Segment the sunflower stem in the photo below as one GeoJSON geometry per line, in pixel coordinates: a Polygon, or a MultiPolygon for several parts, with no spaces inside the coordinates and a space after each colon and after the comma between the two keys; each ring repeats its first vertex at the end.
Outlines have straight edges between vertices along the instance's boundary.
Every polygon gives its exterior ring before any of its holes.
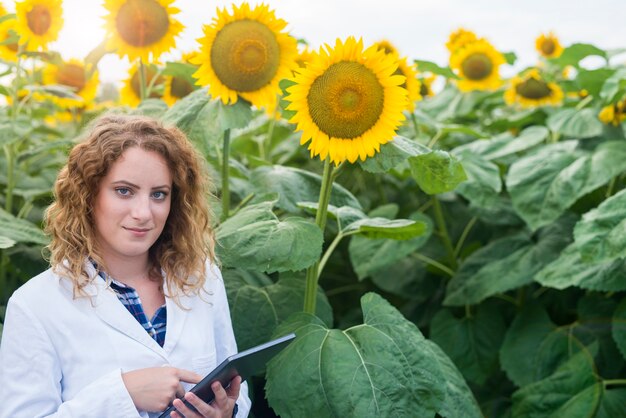
{"type": "Polygon", "coordinates": [[[230,129],[225,129],[223,136],[222,168],[222,214],[221,220],[224,221],[229,217],[230,200],[229,183],[229,165],[230,143],[230,129]]]}
{"type": "Polygon", "coordinates": [[[146,96],[147,85],[146,80],[146,75],[145,66],[142,59],[140,57],[139,62],[139,67],[140,89],[140,101],[142,102],[145,100],[146,96]]]}
{"type": "Polygon", "coordinates": [[[274,109],[274,113],[270,116],[270,120],[267,135],[262,144],[260,148],[261,153],[260,158],[264,160],[269,156],[272,144],[272,140],[276,122],[276,118],[274,116],[276,112],[276,109],[274,109]]]}
{"type": "Polygon", "coordinates": [[[428,265],[430,265],[440,270],[452,278],[454,276],[455,272],[450,269],[450,268],[427,256],[419,253],[412,253],[412,257],[428,265]]]}
{"type": "Polygon", "coordinates": [[[450,266],[453,271],[456,271],[457,267],[458,267],[457,262],[455,255],[455,251],[453,246],[448,232],[443,214],[442,208],[440,203],[436,196],[433,196],[432,198],[435,220],[447,254],[450,266]]]}
{"type": "Polygon", "coordinates": [[[455,248],[454,253],[456,259],[459,255],[466,239],[477,220],[477,217],[473,217],[468,223],[464,229],[455,248]]]}
{"type": "MultiPolygon", "coordinates": [[[[328,206],[332,189],[333,175],[333,168],[329,158],[327,157],[324,163],[324,168],[319,200],[315,221],[323,234],[326,223],[328,206]]],[[[316,308],[316,301],[318,282],[319,277],[318,273],[320,265],[320,261],[318,261],[308,268],[306,274],[306,284],[304,300],[304,312],[309,313],[314,315],[316,308]]]]}
{"type": "Polygon", "coordinates": [[[418,139],[420,135],[420,131],[418,123],[414,113],[412,111],[411,113],[411,119],[415,134],[415,139],[418,139]]]}
{"type": "Polygon", "coordinates": [[[577,104],[575,108],[576,110],[580,110],[582,109],[593,100],[594,96],[590,94],[590,95],[587,96],[577,104]]]}

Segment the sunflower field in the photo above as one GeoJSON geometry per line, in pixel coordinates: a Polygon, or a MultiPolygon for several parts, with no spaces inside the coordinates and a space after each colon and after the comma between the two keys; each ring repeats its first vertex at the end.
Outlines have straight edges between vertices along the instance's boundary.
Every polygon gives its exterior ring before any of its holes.
{"type": "Polygon", "coordinates": [[[21,0],[10,14],[0,6],[0,94],[4,99],[0,111],[0,329],[7,301],[16,288],[46,268],[42,214],[53,199],[52,186],[71,146],[80,141],[89,122],[104,112],[150,115],[182,129],[204,155],[212,172],[217,250],[226,284],[235,332],[240,351],[293,331],[298,338],[249,383],[255,417],[363,417],[626,418],[626,66],[615,58],[626,51],[608,51],[584,42],[563,46],[554,32],[536,38],[537,63],[506,79],[501,68],[515,63],[516,53],[498,50],[489,40],[468,29],[457,29],[443,42],[450,53],[447,66],[404,55],[387,39],[368,46],[357,34],[316,48],[290,35],[278,9],[243,2],[219,9],[208,17],[195,51],[180,51],[180,61],[163,61],[161,55],[176,50],[176,39],[183,29],[174,0],[104,0],[107,38],[83,59],[68,59],[47,48],[63,26],[62,0],[21,0]],[[121,91],[99,83],[99,61],[107,54],[117,54],[133,64],[121,91]],[[603,62],[589,70],[580,61],[593,56],[603,62]]]}

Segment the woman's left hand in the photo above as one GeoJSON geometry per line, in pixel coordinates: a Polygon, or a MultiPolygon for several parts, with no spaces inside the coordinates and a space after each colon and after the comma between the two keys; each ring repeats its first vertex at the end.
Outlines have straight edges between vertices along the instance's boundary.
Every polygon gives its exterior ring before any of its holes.
{"type": "Polygon", "coordinates": [[[191,392],[187,392],[183,398],[190,403],[198,412],[193,411],[191,408],[187,407],[183,401],[179,399],[174,400],[173,405],[177,410],[169,415],[173,418],[232,418],[234,407],[239,394],[241,383],[241,376],[236,376],[231,382],[229,387],[226,391],[219,382],[214,382],[211,386],[216,398],[209,404],[205,402],[191,392]]]}

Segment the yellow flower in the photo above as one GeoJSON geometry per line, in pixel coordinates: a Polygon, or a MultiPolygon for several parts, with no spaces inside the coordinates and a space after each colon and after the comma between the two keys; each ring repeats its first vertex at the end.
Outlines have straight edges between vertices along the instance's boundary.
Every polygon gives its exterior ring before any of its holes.
{"type": "Polygon", "coordinates": [[[622,100],[614,104],[603,107],[598,116],[600,120],[605,124],[611,124],[615,126],[619,126],[626,118],[626,101],[622,100]]]}
{"type": "Polygon", "coordinates": [[[499,75],[499,66],[505,63],[503,55],[499,52],[486,40],[482,39],[469,43],[458,49],[450,56],[450,67],[462,78],[457,81],[460,91],[484,90],[493,90],[499,88],[502,82],[499,75]]]}
{"type": "Polygon", "coordinates": [[[0,16],[6,15],[7,14],[7,10],[6,9],[3,5],[4,4],[0,3],[0,16]]]}
{"type": "Polygon", "coordinates": [[[268,6],[263,4],[251,9],[248,3],[244,3],[239,7],[233,5],[233,13],[229,14],[226,9],[219,10],[211,25],[205,25],[203,38],[197,39],[201,45],[201,51],[195,63],[201,66],[194,75],[200,86],[209,86],[209,92],[213,97],[221,99],[224,104],[237,102],[239,96],[259,107],[266,106],[268,110],[275,108],[279,91],[278,84],[280,80],[290,77],[296,67],[297,45],[295,39],[282,31],[287,23],[281,19],[277,19],[268,6]]]}
{"type": "Polygon", "coordinates": [[[105,27],[108,33],[107,48],[115,50],[120,57],[128,56],[129,60],[133,61],[139,57],[144,62],[157,61],[161,54],[168,51],[176,46],[175,38],[185,27],[171,16],[178,13],[180,9],[170,6],[174,0],[105,0],[104,6],[109,12],[106,18],[105,27]]]}
{"type": "Polygon", "coordinates": [[[446,46],[450,53],[454,53],[458,49],[465,46],[466,44],[474,42],[478,40],[477,35],[473,32],[460,28],[450,34],[446,46]]]}
{"type": "Polygon", "coordinates": [[[405,118],[403,113],[407,100],[407,90],[401,87],[406,78],[395,74],[397,63],[393,56],[385,54],[374,46],[364,50],[362,40],[350,37],[344,42],[338,39],[333,49],[327,45],[314,54],[311,62],[292,79],[295,84],[286,89],[289,94],[285,99],[290,102],[287,109],[297,112],[289,121],[296,124],[296,129],[302,131],[300,143],[303,145],[310,141],[308,148],[312,157],[319,155],[322,160],[328,158],[337,165],[346,160],[353,162],[371,157],[380,150],[380,145],[392,140],[396,130],[405,118]]]}
{"type": "Polygon", "coordinates": [[[194,85],[184,77],[172,76],[165,76],[164,91],[162,99],[170,106],[171,106],[177,101],[181,99],[189,94],[195,90],[194,85]]]}
{"type": "Polygon", "coordinates": [[[395,74],[405,76],[405,83],[401,86],[407,90],[408,94],[407,110],[411,112],[415,111],[415,101],[421,100],[420,89],[420,84],[416,77],[418,76],[414,65],[409,65],[406,57],[400,58],[398,50],[388,41],[384,40],[375,43],[374,46],[384,53],[393,57],[398,62],[398,67],[395,74]]]}
{"type": "MultiPolygon", "coordinates": [[[[129,77],[125,80],[122,88],[120,92],[120,102],[131,107],[135,107],[139,105],[141,101],[140,79],[139,68],[139,64],[134,64],[129,71],[129,77]]],[[[157,71],[156,65],[146,65],[145,67],[146,85],[153,85],[148,98],[160,98],[163,96],[158,91],[158,86],[164,83],[164,78],[157,71]]]]}
{"type": "MultiPolygon", "coordinates": [[[[0,45],[0,59],[11,62],[17,62],[17,57],[18,45],[16,41],[16,43],[3,44],[0,45]]],[[[0,40],[5,41],[17,35],[15,31],[16,25],[17,23],[15,19],[10,19],[0,23],[0,40]]]]}
{"type": "Polygon", "coordinates": [[[437,77],[435,74],[430,74],[427,76],[424,75],[424,73],[418,73],[418,81],[420,84],[420,95],[422,98],[427,97],[432,97],[436,93],[432,90],[432,86],[437,77]]]}
{"type": "Polygon", "coordinates": [[[538,52],[542,56],[546,58],[555,58],[560,56],[563,50],[563,48],[560,43],[557,37],[551,31],[547,34],[542,34],[536,39],[535,43],[535,47],[538,52]]]}
{"type": "Polygon", "coordinates": [[[42,76],[44,85],[61,85],[71,88],[75,94],[81,97],[82,100],[48,95],[47,97],[62,108],[78,107],[82,107],[95,99],[99,80],[98,72],[96,71],[90,74],[89,70],[81,60],[75,59],[71,59],[57,65],[49,64],[44,68],[42,76]]]}
{"type": "Polygon", "coordinates": [[[298,67],[303,68],[311,61],[313,54],[313,52],[307,47],[305,47],[298,52],[298,55],[296,59],[296,63],[298,64],[298,67]]]}
{"type": "Polygon", "coordinates": [[[30,51],[40,49],[47,50],[47,44],[57,39],[59,32],[63,25],[62,9],[61,0],[25,0],[21,2],[16,2],[16,18],[17,22],[15,29],[20,38],[20,44],[26,44],[26,49],[30,51]]]}
{"type": "Polygon", "coordinates": [[[504,94],[505,102],[509,105],[517,104],[524,108],[528,108],[547,105],[551,105],[556,106],[561,104],[563,100],[564,94],[558,84],[544,81],[537,69],[532,69],[521,75],[513,78],[509,87],[504,94]]]}
{"type": "Polygon", "coordinates": [[[379,41],[374,44],[378,49],[382,50],[387,54],[395,54],[399,56],[399,53],[397,49],[390,41],[386,40],[383,40],[379,41]]]}

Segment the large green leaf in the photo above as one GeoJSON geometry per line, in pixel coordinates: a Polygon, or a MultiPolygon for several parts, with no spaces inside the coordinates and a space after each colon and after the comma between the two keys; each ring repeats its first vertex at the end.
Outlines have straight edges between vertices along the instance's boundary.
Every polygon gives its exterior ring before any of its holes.
{"type": "MultiPolygon", "coordinates": [[[[260,284],[248,279],[244,271],[237,269],[224,269],[223,274],[228,296],[234,330],[240,351],[269,341],[277,326],[293,314],[302,311],[306,283],[303,277],[282,277],[274,284],[268,277],[269,284],[260,284]]],[[[318,287],[318,292],[316,300],[316,313],[328,327],[332,325],[332,309],[322,289],[318,287]]]]}
{"type": "Polygon", "coordinates": [[[593,354],[588,350],[581,350],[562,365],[550,376],[540,381],[525,386],[514,393],[512,413],[512,418],[548,418],[553,417],[586,418],[593,417],[601,401],[603,390],[603,386],[596,376],[593,358],[593,354]]]}
{"type": "Polygon", "coordinates": [[[626,408],[623,406],[626,405],[626,388],[615,389],[605,390],[602,399],[601,403],[594,418],[626,418],[626,408]]]}
{"type": "Polygon", "coordinates": [[[507,375],[516,385],[521,387],[536,381],[537,373],[537,364],[543,342],[556,328],[543,308],[536,305],[526,305],[518,314],[506,333],[500,353],[500,362],[507,375]]]}
{"type": "Polygon", "coordinates": [[[230,267],[237,267],[264,272],[293,271],[304,269],[318,261],[322,249],[323,235],[318,226],[306,219],[298,217],[291,217],[281,220],[276,217],[272,211],[273,202],[265,202],[246,207],[220,225],[216,230],[217,245],[216,250],[218,256],[224,265],[230,267]]]}
{"type": "Polygon", "coordinates": [[[583,261],[595,263],[613,260],[626,257],[626,189],[606,200],[595,209],[587,212],[577,224],[574,231],[575,241],[579,249],[583,261]]]}
{"type": "Polygon", "coordinates": [[[461,183],[468,178],[461,163],[455,157],[444,151],[436,150],[426,154],[410,157],[408,161],[411,169],[411,173],[420,188],[426,193],[431,195],[448,192],[453,190],[461,183]]]}
{"type": "MultiPolygon", "coordinates": [[[[440,364],[441,352],[434,352],[431,343],[426,340],[415,325],[403,318],[401,314],[377,294],[369,293],[360,298],[365,323],[350,328],[344,331],[326,328],[317,318],[299,314],[280,330],[295,330],[298,338],[278,356],[269,363],[267,372],[266,395],[271,406],[281,417],[388,417],[397,416],[434,417],[437,412],[445,409],[443,404],[448,397],[451,402],[463,400],[462,395],[471,400],[471,393],[463,386],[451,363],[440,364]],[[454,382],[452,387],[448,386],[449,381],[454,382]]],[[[469,417],[478,416],[476,409],[469,409],[465,416],[469,417]]],[[[446,417],[459,416],[460,412],[446,411],[446,417]]]]}
{"type": "Polygon", "coordinates": [[[364,162],[360,162],[361,167],[366,171],[373,173],[381,173],[386,172],[405,161],[410,157],[425,154],[431,152],[431,150],[415,141],[401,136],[396,136],[393,140],[381,146],[380,152],[376,153],[373,157],[367,158],[364,162]]]}
{"type": "Polygon", "coordinates": [[[482,385],[486,380],[498,367],[498,353],[506,330],[504,321],[496,310],[486,305],[480,305],[472,317],[456,318],[449,309],[444,309],[438,312],[432,320],[430,338],[444,350],[468,381],[482,385]]]}
{"type": "Polygon", "coordinates": [[[594,263],[588,263],[583,261],[576,244],[574,243],[565,248],[560,256],[537,273],[534,279],[544,286],[559,289],[564,289],[573,286],[580,287],[586,289],[600,291],[621,291],[626,290],[626,259],[620,259],[613,261],[594,263]]]}
{"type": "Polygon", "coordinates": [[[405,257],[418,249],[426,243],[432,234],[432,220],[418,212],[409,217],[413,220],[426,227],[424,231],[421,235],[408,240],[372,239],[361,236],[352,236],[349,246],[349,252],[351,263],[358,277],[362,280],[373,272],[397,261],[405,257]]]}
{"type": "Polygon", "coordinates": [[[572,140],[544,147],[540,152],[521,159],[511,165],[506,182],[514,206],[518,213],[532,229],[551,223],[580,198],[606,183],[626,169],[626,148],[623,141],[612,141],[603,143],[592,153],[575,149],[578,143],[572,140]]]}
{"type": "Polygon", "coordinates": [[[437,64],[430,61],[419,60],[415,59],[414,62],[419,72],[423,73],[424,72],[429,72],[435,74],[444,76],[447,79],[460,79],[449,67],[442,67],[437,64]]]}
{"type": "MultiPolygon", "coordinates": [[[[317,174],[304,170],[292,167],[275,165],[259,167],[250,172],[250,181],[256,194],[261,195],[270,192],[276,192],[279,196],[276,206],[288,212],[298,212],[298,202],[318,202],[322,178],[317,174]]],[[[330,203],[336,207],[349,206],[360,209],[361,205],[356,198],[346,189],[335,182],[332,187],[330,203]]]]}
{"type": "Polygon", "coordinates": [[[623,299],[622,301],[615,311],[613,315],[613,319],[612,332],[613,338],[623,357],[626,359],[626,299],[623,299]]]}
{"type": "Polygon", "coordinates": [[[463,306],[467,304],[476,304],[493,295],[515,289],[532,282],[534,275],[546,265],[557,257],[570,240],[569,232],[571,220],[563,220],[541,230],[535,241],[528,236],[521,234],[497,240],[477,251],[467,258],[457,273],[448,285],[444,305],[449,306],[463,306]]]}
{"type": "Polygon", "coordinates": [[[498,195],[502,189],[502,183],[498,166],[478,155],[470,152],[464,152],[457,155],[467,175],[468,180],[462,183],[457,187],[456,192],[470,201],[473,206],[478,207],[491,207],[497,199],[498,195]]]}
{"type": "Polygon", "coordinates": [[[549,134],[549,130],[542,126],[532,126],[525,129],[516,137],[508,133],[503,134],[488,140],[482,140],[474,141],[462,146],[455,148],[454,153],[461,153],[468,150],[480,155],[487,160],[494,160],[509,156],[524,151],[544,142],[549,134]]]}
{"type": "Polygon", "coordinates": [[[552,59],[552,61],[563,67],[570,65],[578,66],[579,62],[586,57],[595,55],[606,58],[606,52],[603,50],[591,44],[575,43],[565,48],[559,57],[552,59]]]}
{"type": "Polygon", "coordinates": [[[0,208],[0,236],[4,237],[5,243],[9,243],[6,239],[19,243],[30,243],[42,245],[47,245],[49,241],[41,229],[27,220],[18,218],[0,208]]]}
{"type": "Polygon", "coordinates": [[[605,81],[600,92],[600,96],[605,102],[609,103],[613,103],[619,99],[623,95],[626,90],[626,68],[621,67],[617,69],[613,75],[605,80],[605,81]]]}
{"type": "Polygon", "coordinates": [[[600,136],[602,133],[602,124],[597,116],[597,111],[591,108],[585,108],[580,110],[569,108],[565,108],[559,110],[550,116],[547,121],[547,125],[552,131],[557,132],[565,137],[579,139],[600,136]]]}

